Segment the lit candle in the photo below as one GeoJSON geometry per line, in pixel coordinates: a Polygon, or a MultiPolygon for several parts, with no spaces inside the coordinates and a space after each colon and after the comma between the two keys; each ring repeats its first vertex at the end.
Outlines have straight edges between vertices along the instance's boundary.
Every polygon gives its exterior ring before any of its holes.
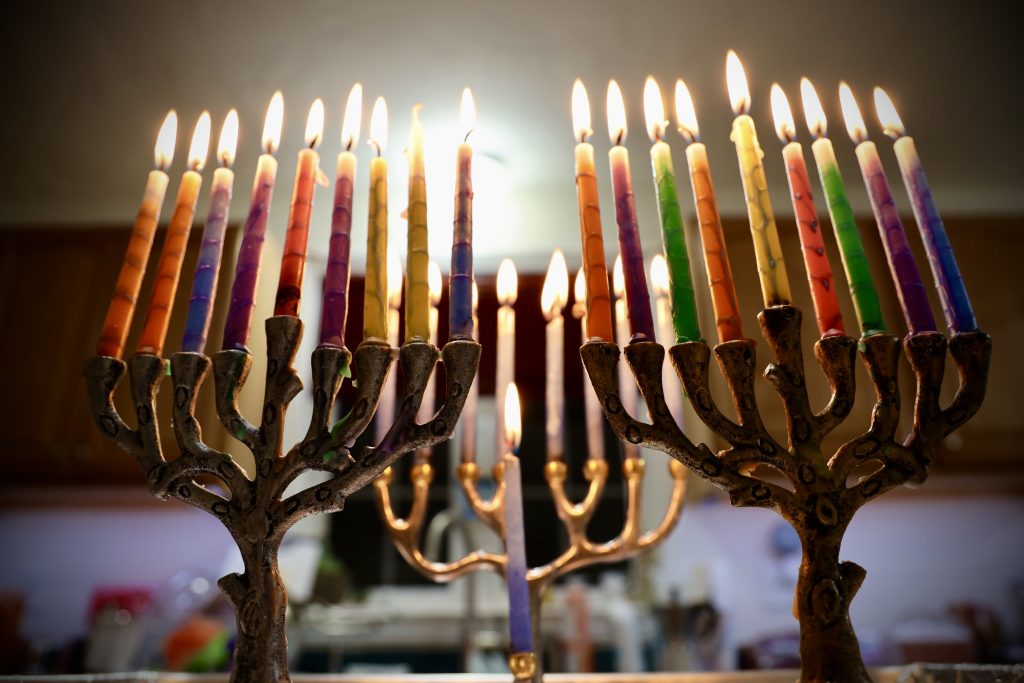
{"type": "Polygon", "coordinates": [[[848,133],[856,145],[856,153],[889,265],[890,271],[909,332],[914,333],[936,330],[936,325],[922,278],[914,258],[875,144],[869,140],[863,118],[849,86],[844,81],[839,90],[842,110],[848,133]]]}
{"type": "Polygon", "coordinates": [[[675,90],[675,107],[678,130],[688,142],[686,153],[695,207],[699,225],[704,257],[719,343],[743,338],[742,327],[736,292],[709,166],[706,148],[700,140],[698,123],[692,98],[683,81],[677,80],[675,90]]]}
{"type": "Polygon", "coordinates": [[[148,175],[140,208],[137,215],[97,346],[96,355],[121,358],[135,309],[169,180],[165,170],[171,165],[176,140],[177,124],[176,112],[171,110],[165,118],[158,134],[154,152],[154,169],[148,175]]]}
{"type": "Polygon", "coordinates": [[[143,354],[162,355],[163,348],[182,264],[184,258],[197,200],[202,183],[201,171],[208,155],[211,122],[209,113],[204,111],[199,118],[193,135],[188,164],[189,169],[183,174],[179,188],[174,211],[169,225],[158,265],[152,293],[137,351],[143,354]]]}
{"type": "MultiPolygon", "coordinates": [[[[630,332],[628,320],[626,281],[622,259],[619,255],[614,262],[613,271],[613,290],[615,297],[616,340],[620,347],[625,347],[630,337],[630,332]]],[[[620,401],[625,412],[630,416],[637,417],[637,410],[639,402],[638,388],[627,363],[624,358],[619,360],[618,367],[618,376],[620,401]]],[[[639,448],[633,443],[624,443],[626,457],[639,457],[639,448]]],[[[649,340],[654,341],[653,335],[649,340]]]]}
{"type": "Polygon", "coordinates": [[[783,147],[783,156],[805,265],[819,332],[822,337],[846,334],[835,288],[835,282],[818,220],[802,146],[796,139],[796,130],[791,109],[785,94],[778,84],[773,84],[771,91],[771,104],[776,130],[783,147]]]}
{"type": "MultiPolygon", "coordinates": [[[[438,325],[439,319],[438,306],[442,297],[443,282],[439,264],[435,261],[430,261],[428,267],[428,291],[429,297],[428,338],[424,340],[436,346],[438,339],[438,325]]],[[[420,424],[427,424],[433,417],[436,410],[436,371],[430,374],[417,415],[417,419],[420,424]]],[[[418,449],[415,455],[415,461],[420,463],[429,461],[431,447],[418,449]]],[[[409,305],[407,300],[406,305],[407,310],[409,305]]]]}
{"type": "Polygon", "coordinates": [[[462,94],[460,113],[460,128],[466,131],[464,141],[458,145],[457,156],[456,189],[452,254],[449,281],[449,338],[454,339],[473,338],[472,295],[473,271],[472,238],[473,221],[472,216],[473,193],[472,182],[472,163],[473,151],[468,140],[476,125],[475,108],[471,92],[467,87],[462,94]]]}
{"type": "MultiPolygon", "coordinates": [[[[605,459],[605,450],[603,426],[603,416],[599,400],[586,372],[582,376],[588,458],[605,459]]],[[[576,276],[574,286],[574,298],[573,315],[581,321],[581,335],[585,340],[587,327],[586,298],[586,271],[581,267],[576,276]]]]}
{"type": "Polygon", "coordinates": [[[815,140],[812,144],[812,149],[839,249],[856,315],[861,328],[862,335],[866,336],[884,331],[885,327],[880,304],[861,239],[831,142],[827,135],[827,121],[815,90],[809,80],[805,78],[801,80],[802,103],[808,128],[815,140]]]}
{"type": "Polygon", "coordinates": [[[516,269],[511,259],[504,259],[500,264],[497,277],[497,296],[499,307],[497,314],[496,359],[496,379],[495,384],[497,453],[503,452],[504,436],[504,398],[507,387],[513,382],[515,362],[515,312],[514,307],[517,297],[518,281],[516,269]]]}
{"type": "Polygon", "coordinates": [[[750,106],[750,95],[744,70],[735,52],[730,50],[727,59],[727,81],[732,108],[735,116],[730,137],[736,147],[760,282],[765,307],[787,304],[791,301],[791,293],[768,190],[763,163],[763,152],[758,141],[753,120],[748,113],[750,106]]]}
{"type": "Polygon", "coordinates": [[[424,162],[424,136],[419,114],[422,105],[416,104],[412,110],[412,123],[407,154],[409,166],[407,219],[408,225],[406,267],[405,341],[426,341],[430,334],[430,323],[428,314],[431,309],[429,301],[432,297],[428,272],[430,265],[428,246],[427,199],[424,162]]]}
{"type": "Polygon", "coordinates": [[[218,144],[217,159],[220,165],[214,172],[211,185],[210,201],[202,238],[201,249],[197,262],[187,314],[181,351],[202,353],[205,348],[216,290],[235,175],[231,169],[236,151],[238,131],[238,114],[233,108],[225,118],[218,144]]]}
{"type": "Polygon", "coordinates": [[[251,198],[242,237],[225,325],[222,346],[224,350],[245,350],[251,326],[263,246],[266,234],[266,227],[278,165],[274,154],[279,145],[283,118],[283,96],[276,91],[268,107],[261,141],[264,152],[258,160],[251,198]]]}
{"type": "MultiPolygon", "coordinates": [[[[399,345],[399,325],[400,319],[399,310],[402,300],[402,272],[401,265],[397,252],[389,247],[386,261],[387,283],[386,303],[387,307],[387,343],[394,348],[399,345]]],[[[388,374],[382,389],[378,410],[375,417],[375,430],[376,444],[381,442],[394,421],[395,405],[397,390],[397,368],[393,368],[388,374]]]]}
{"type": "Polygon", "coordinates": [[[546,361],[545,366],[546,451],[548,461],[563,459],[564,443],[563,429],[564,417],[564,324],[563,311],[568,299],[568,272],[564,255],[560,249],[556,249],[552,256],[542,289],[541,298],[541,309],[546,321],[545,336],[546,361]]]}
{"type": "Polygon", "coordinates": [[[522,487],[518,451],[521,440],[521,413],[518,391],[514,383],[507,388],[505,404],[506,408],[503,456],[503,477],[505,488],[504,518],[505,526],[505,544],[507,556],[506,578],[508,586],[511,652],[515,654],[531,653],[533,649],[530,611],[529,588],[526,575],[525,535],[523,513],[522,487]]]}
{"type": "Polygon", "coordinates": [[[370,165],[370,191],[364,297],[364,339],[389,340],[388,305],[389,279],[387,269],[388,257],[387,164],[382,155],[387,136],[387,107],[383,97],[378,97],[372,111],[369,143],[375,148],[376,154],[370,165]]]}
{"type": "MultiPolygon", "coordinates": [[[[631,337],[630,341],[654,341],[654,329],[649,296],[630,172],[628,153],[624,145],[627,131],[625,110],[621,90],[613,79],[608,86],[607,104],[609,136],[613,146],[609,153],[621,259],[623,263],[625,291],[631,337]]],[[[620,338],[620,344],[624,346],[626,342],[620,338]]]]}
{"type": "Polygon", "coordinates": [[[350,261],[353,195],[356,175],[357,159],[353,151],[358,142],[361,120],[362,98],[362,86],[357,82],[350,91],[344,114],[341,139],[342,149],[337,159],[335,188],[327,266],[325,275],[320,335],[320,346],[345,347],[345,331],[348,308],[348,296],[351,266],[350,261]]]}
{"type": "Polygon", "coordinates": [[[608,341],[613,339],[611,305],[603,239],[593,147],[587,140],[592,133],[589,102],[586,91],[581,81],[577,78],[572,89],[572,115],[575,139],[579,142],[575,148],[575,174],[577,189],[583,261],[583,268],[587,282],[586,291],[586,311],[584,340],[608,341]]]}
{"type": "Polygon", "coordinates": [[[891,100],[884,90],[876,87],[874,94],[876,113],[887,135],[894,140],[894,148],[916,221],[922,236],[947,324],[952,332],[974,331],[979,328],[943,222],[936,206],[920,159],[913,138],[907,135],[905,128],[891,100]]]}
{"type": "MultiPolygon", "coordinates": [[[[677,342],[670,307],[670,271],[663,255],[657,254],[651,259],[650,272],[652,288],[654,293],[657,324],[657,342],[667,349],[677,342]]],[[[678,424],[683,425],[683,395],[679,383],[675,380],[671,363],[665,362],[662,367],[662,380],[666,405],[678,424]]]]}
{"type": "Polygon", "coordinates": [[[307,119],[305,134],[306,147],[299,152],[296,175],[286,232],[274,312],[275,316],[298,316],[308,242],[309,227],[316,183],[320,174],[318,148],[323,136],[324,110],[322,100],[316,98],[311,106],[307,119]]]}
{"type": "Polygon", "coordinates": [[[694,291],[682,217],[679,205],[670,147],[663,139],[668,123],[665,117],[660,89],[653,77],[647,77],[644,90],[644,109],[648,132],[652,142],[651,159],[660,217],[671,301],[671,322],[675,331],[674,341],[681,342],[701,339],[694,291]]]}
{"type": "MultiPolygon", "coordinates": [[[[476,419],[479,390],[479,368],[469,389],[460,419],[461,438],[460,443],[460,461],[464,463],[475,462],[477,440],[476,433],[476,419]]],[[[477,315],[479,296],[478,288],[474,280],[473,290],[474,339],[479,340],[479,328],[477,315]]]]}

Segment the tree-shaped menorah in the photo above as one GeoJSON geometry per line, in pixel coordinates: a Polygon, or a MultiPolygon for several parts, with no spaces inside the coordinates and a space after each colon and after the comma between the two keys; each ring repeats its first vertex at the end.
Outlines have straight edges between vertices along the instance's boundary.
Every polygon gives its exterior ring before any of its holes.
{"type": "Polygon", "coordinates": [[[814,349],[833,395],[823,409],[814,413],[807,394],[800,340],[801,311],[791,305],[767,308],[759,315],[762,331],[776,358],[763,373],[782,399],[789,441],[785,447],[767,433],[754,399],[755,342],[744,339],[721,343],[713,349],[732,397],[738,421],[730,420],[716,407],[708,387],[709,347],[701,341],[674,345],[668,352],[696,414],[730,446],[716,455],[706,444],[692,444],[674,421],[665,404],[662,383],[663,347],[652,342],[632,343],[623,351],[652,417],[651,424],[638,421],[623,410],[617,382],[618,347],[609,342],[588,342],[580,352],[609,422],[621,440],[663,451],[727,493],[733,505],[771,508],[783,516],[798,532],[803,550],[795,606],[800,625],[801,682],[806,683],[870,683],[849,616],[849,606],[867,573],[855,563],[839,561],[840,545],[848,524],[862,504],[899,485],[922,482],[942,439],[977,413],[985,394],[991,346],[990,338],[982,332],[956,333],[948,342],[949,351],[959,371],[959,387],[948,408],[940,408],[939,397],[947,350],[947,338],[936,331],[909,335],[902,346],[917,379],[912,432],[902,441],[897,435],[901,404],[897,381],[901,342],[897,337],[879,334],[857,340],[840,335],[819,339],[814,349]],[[854,369],[858,350],[870,376],[877,398],[868,430],[840,447],[829,459],[822,452],[822,439],[848,417],[855,397],[854,369]],[[788,479],[792,489],[760,477],[751,468],[767,464],[788,479]],[[858,464],[876,462],[876,469],[848,487],[848,479],[858,464]]]}
{"type": "Polygon", "coordinates": [[[256,427],[240,415],[236,398],[246,380],[253,359],[247,351],[225,349],[211,359],[199,353],[175,353],[170,360],[173,389],[173,426],[180,453],[173,461],[165,458],[155,414],[157,395],[165,370],[165,360],[155,355],[137,354],[126,363],[116,358],[97,356],[86,361],[85,371],[93,414],[99,428],[140,463],[152,492],[161,499],[173,498],[211,513],[225,525],[241,552],[245,573],[225,576],[218,583],[235,607],[238,630],[231,680],[237,683],[285,683],[289,681],[285,632],[286,592],[278,571],[278,549],[286,530],[307,515],[341,510],[348,496],[374,480],[401,455],[449,439],[460,414],[479,361],[480,347],[474,340],[450,340],[440,352],[431,344],[411,341],[397,350],[382,342],[364,341],[353,354],[344,348],[318,347],[312,354],[314,404],[308,432],[302,440],[284,452],[283,436],[286,408],[303,387],[292,365],[303,331],[299,318],[278,315],[267,320],[268,364],[261,423],[256,427]],[[255,456],[256,474],[251,480],[230,455],[206,447],[194,412],[197,394],[212,364],[219,421],[255,456]],[[377,447],[352,447],[374,416],[382,387],[397,356],[404,380],[395,421],[377,447]],[[416,415],[427,382],[440,356],[446,368],[446,400],[430,421],[418,425],[416,415]],[[131,382],[131,393],[137,417],[137,430],[129,427],[114,407],[112,393],[127,369],[131,382]],[[350,365],[358,395],[346,416],[332,425],[330,415],[350,365]],[[317,470],[331,475],[327,480],[284,498],[286,488],[302,471],[317,470]],[[211,477],[222,482],[219,491],[201,482],[211,477]]]}
{"type": "MultiPolygon", "coordinates": [[[[668,462],[673,485],[666,511],[655,529],[643,532],[640,517],[645,462],[640,456],[623,458],[622,467],[626,492],[625,519],[619,534],[608,542],[594,542],[588,537],[587,527],[603,495],[608,477],[608,464],[604,459],[589,458],[584,467],[584,475],[588,483],[587,491],[581,502],[573,503],[566,492],[567,464],[561,459],[548,460],[544,471],[557,514],[566,531],[567,545],[557,557],[546,564],[528,569],[527,578],[530,594],[534,647],[540,649],[541,606],[544,594],[557,579],[585,566],[626,560],[661,543],[677,525],[685,497],[687,469],[674,459],[668,462]]],[[[430,463],[418,462],[411,468],[412,500],[407,516],[400,519],[392,506],[389,488],[392,478],[390,469],[374,483],[379,511],[398,550],[406,561],[427,578],[440,583],[449,582],[479,569],[489,569],[505,576],[507,554],[475,550],[452,562],[435,561],[424,556],[421,545],[422,532],[426,517],[428,491],[434,475],[430,463]]],[[[492,471],[496,489],[489,499],[483,498],[477,489],[481,470],[475,462],[461,462],[457,473],[459,484],[476,516],[501,538],[505,538],[505,488],[503,463],[499,460],[492,471]]],[[[539,681],[541,674],[539,656],[534,678],[539,681]]]]}

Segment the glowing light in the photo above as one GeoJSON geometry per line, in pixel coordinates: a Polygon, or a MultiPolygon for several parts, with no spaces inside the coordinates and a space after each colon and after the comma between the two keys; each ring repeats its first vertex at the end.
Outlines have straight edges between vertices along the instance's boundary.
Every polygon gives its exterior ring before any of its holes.
{"type": "Polygon", "coordinates": [[[392,309],[396,309],[400,307],[402,299],[403,281],[403,276],[401,264],[397,251],[389,245],[387,259],[387,292],[388,304],[392,309]]]}
{"type": "Polygon", "coordinates": [[[371,114],[370,133],[369,144],[375,147],[378,157],[382,154],[387,143],[388,127],[388,119],[387,106],[383,97],[378,97],[375,102],[371,114]]]}
{"type": "Polygon", "coordinates": [[[263,150],[268,154],[274,154],[279,147],[283,122],[283,97],[282,92],[278,91],[274,93],[268,107],[261,141],[263,150]]]}
{"type": "Polygon", "coordinates": [[[575,278],[574,285],[574,301],[577,303],[584,303],[586,296],[586,279],[584,269],[581,267],[575,278]]]}
{"type": "Polygon", "coordinates": [[[218,145],[217,157],[224,167],[231,167],[234,161],[236,152],[238,135],[239,121],[236,109],[231,109],[228,113],[223,124],[219,138],[218,145]]]}
{"type": "Polygon", "coordinates": [[[573,85],[572,92],[572,117],[575,139],[580,142],[585,142],[588,137],[593,134],[591,123],[591,117],[589,100],[586,89],[580,79],[576,79],[573,85]]]}
{"type": "Polygon", "coordinates": [[[626,117],[623,96],[620,88],[614,79],[609,82],[606,101],[609,137],[613,145],[620,145],[625,142],[627,133],[626,117]]]}
{"type": "Polygon", "coordinates": [[[737,116],[746,113],[750,107],[750,93],[744,69],[736,53],[730,49],[727,56],[727,83],[732,109],[737,116]]]}
{"type": "Polygon", "coordinates": [[[657,254],[651,259],[650,273],[652,288],[656,296],[662,297],[669,295],[669,275],[666,260],[662,254],[657,254]]]}
{"type": "Polygon", "coordinates": [[[443,284],[442,275],[439,264],[435,261],[431,260],[428,266],[428,285],[430,302],[433,306],[437,306],[441,300],[443,284]]]}
{"type": "Polygon", "coordinates": [[[476,126],[476,110],[473,95],[468,87],[463,90],[460,107],[460,127],[465,133],[465,139],[468,139],[469,135],[473,132],[476,126]]]}
{"type": "Polygon", "coordinates": [[[541,308],[546,318],[550,320],[559,315],[566,304],[568,299],[569,278],[567,266],[564,255],[560,249],[556,249],[551,258],[542,289],[541,298],[541,308]]]}
{"type": "Polygon", "coordinates": [[[363,89],[361,83],[355,83],[352,88],[347,100],[343,118],[341,140],[343,148],[347,151],[351,150],[358,142],[360,132],[363,89]]]}
{"type": "Polygon", "coordinates": [[[154,150],[154,163],[156,168],[162,170],[166,170],[171,164],[175,147],[178,121],[176,111],[170,110],[166,116],[160,128],[154,150]]]}
{"type": "Polygon", "coordinates": [[[322,139],[324,124],[324,104],[320,98],[316,98],[311,105],[307,119],[305,134],[305,142],[307,146],[314,149],[318,147],[322,139]]]}
{"type": "Polygon", "coordinates": [[[850,87],[847,83],[841,82],[839,88],[839,94],[841,107],[848,134],[855,144],[859,144],[867,139],[867,129],[862,114],[850,87]]]}
{"type": "Polygon", "coordinates": [[[504,409],[504,426],[506,442],[513,452],[518,451],[521,441],[522,432],[521,419],[521,411],[519,393],[515,383],[511,381],[506,390],[504,409]]]}
{"type": "Polygon", "coordinates": [[[876,87],[873,94],[876,113],[886,135],[894,139],[897,139],[906,135],[906,130],[902,121],[889,95],[881,87],[876,87]]]}
{"type": "Polygon", "coordinates": [[[616,298],[623,298],[625,291],[625,285],[623,265],[621,255],[616,257],[616,258],[613,268],[613,291],[616,298]]]}
{"type": "Polygon", "coordinates": [[[690,142],[694,142],[700,139],[699,128],[694,103],[688,88],[682,80],[677,80],[675,87],[675,112],[678,131],[690,142]]]}
{"type": "Polygon", "coordinates": [[[500,305],[513,305],[517,298],[518,278],[516,269],[511,259],[506,258],[500,264],[497,277],[497,297],[500,305]]]}
{"type": "Polygon", "coordinates": [[[805,118],[808,128],[814,138],[821,138],[827,136],[827,120],[820,100],[812,83],[806,78],[801,78],[801,95],[805,118]]]}
{"type": "Polygon", "coordinates": [[[664,106],[660,88],[652,76],[648,76],[645,82],[644,91],[644,109],[647,131],[652,142],[660,141],[664,136],[668,123],[665,119],[664,106]]]}
{"type": "Polygon", "coordinates": [[[189,168],[195,171],[200,171],[205,164],[208,155],[211,132],[211,118],[209,112],[204,111],[200,116],[195,127],[191,143],[188,161],[189,168]]]}
{"type": "Polygon", "coordinates": [[[772,85],[770,98],[771,102],[771,107],[777,135],[783,144],[791,142],[796,139],[796,132],[793,114],[787,98],[781,87],[777,83],[772,85]]]}
{"type": "Polygon", "coordinates": [[[478,307],[479,301],[479,290],[475,279],[472,284],[472,305],[475,316],[478,307]]]}

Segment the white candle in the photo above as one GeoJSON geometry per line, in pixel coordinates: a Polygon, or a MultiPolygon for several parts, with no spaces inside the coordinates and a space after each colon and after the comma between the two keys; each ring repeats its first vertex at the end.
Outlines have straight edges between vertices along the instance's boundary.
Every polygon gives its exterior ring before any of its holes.
{"type": "Polygon", "coordinates": [[[563,310],[568,298],[568,270],[562,250],[556,250],[552,256],[542,290],[541,299],[542,312],[547,322],[545,334],[546,364],[545,400],[547,456],[549,461],[562,459],[564,450],[563,424],[564,420],[564,327],[563,310]]]}
{"type": "MultiPolygon", "coordinates": [[[[667,350],[674,345],[676,337],[673,326],[669,295],[669,275],[665,258],[660,254],[656,254],[651,260],[650,275],[655,296],[656,320],[656,331],[657,341],[667,350]]],[[[684,423],[684,411],[683,397],[678,380],[674,375],[671,362],[667,358],[663,364],[662,379],[664,396],[668,409],[681,428],[684,423]]]]}
{"type": "MultiPolygon", "coordinates": [[[[604,460],[605,456],[603,424],[603,417],[598,397],[585,370],[582,377],[584,399],[584,403],[588,458],[604,460]]],[[[582,267],[576,277],[574,287],[574,297],[573,316],[581,320],[581,338],[586,340],[587,321],[586,308],[586,282],[585,271],[582,267]]]]}
{"type": "MultiPolygon", "coordinates": [[[[460,461],[464,463],[475,462],[477,441],[476,434],[476,416],[479,391],[479,368],[471,386],[462,412],[460,416],[460,432],[461,436],[460,451],[460,461]]],[[[473,339],[479,340],[478,310],[479,292],[474,280],[472,292],[473,339]]]]}
{"type": "MultiPolygon", "coordinates": [[[[621,256],[616,258],[613,270],[613,290],[615,298],[616,341],[623,351],[630,342],[631,336],[628,321],[628,311],[625,295],[625,280],[621,256]]],[[[623,408],[628,415],[636,418],[639,399],[637,386],[626,360],[622,356],[618,366],[619,389],[620,399],[623,408]]],[[[639,457],[639,449],[635,444],[624,443],[625,457],[632,458],[639,457]]]]}
{"type": "MultiPolygon", "coordinates": [[[[440,268],[436,261],[430,260],[428,267],[428,286],[429,298],[428,325],[429,343],[436,346],[438,334],[438,307],[441,297],[443,284],[440,268]]],[[[417,420],[421,425],[429,422],[434,416],[436,409],[436,367],[429,377],[417,415],[417,420]]],[[[420,463],[429,461],[431,448],[423,448],[416,451],[415,460],[420,463]]]]}
{"type": "MultiPolygon", "coordinates": [[[[387,263],[387,303],[388,309],[387,314],[388,342],[393,348],[399,345],[399,309],[402,298],[402,269],[397,253],[389,248],[387,263]]],[[[375,442],[380,443],[394,422],[396,395],[397,391],[396,378],[398,369],[396,364],[390,371],[381,392],[378,409],[375,420],[375,442]]]]}
{"type": "Polygon", "coordinates": [[[514,374],[515,339],[515,316],[514,305],[517,297],[518,281],[516,269],[511,259],[504,259],[500,264],[497,280],[497,296],[500,307],[497,316],[496,365],[495,399],[496,405],[496,448],[495,453],[499,455],[505,452],[504,406],[507,387],[513,382],[514,374]]]}

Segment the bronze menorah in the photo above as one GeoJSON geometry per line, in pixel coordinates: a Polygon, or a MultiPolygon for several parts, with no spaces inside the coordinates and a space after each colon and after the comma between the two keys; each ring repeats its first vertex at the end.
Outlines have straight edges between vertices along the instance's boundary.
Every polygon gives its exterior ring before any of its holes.
{"type": "Polygon", "coordinates": [[[729,493],[732,505],[771,508],[783,516],[797,530],[803,549],[795,606],[800,625],[801,682],[806,683],[870,683],[849,616],[849,605],[867,574],[858,564],[839,560],[842,537],[855,512],[868,501],[899,485],[924,482],[934,455],[943,438],[977,413],[985,394],[991,348],[990,336],[982,332],[956,333],[949,340],[937,331],[910,335],[901,344],[917,379],[912,432],[902,441],[896,435],[901,407],[897,380],[901,343],[895,336],[879,334],[857,340],[841,335],[818,340],[814,351],[831,388],[831,400],[818,412],[813,411],[807,394],[800,340],[801,311],[789,305],[768,308],[758,315],[763,334],[776,358],[763,373],[782,399],[789,441],[784,447],[769,434],[761,420],[754,396],[755,360],[754,341],[743,339],[718,344],[713,350],[730,392],[738,420],[734,422],[719,411],[708,388],[708,370],[711,351],[703,341],[674,345],[668,352],[694,410],[710,429],[728,442],[729,447],[716,454],[705,444],[693,444],[679,428],[665,404],[661,375],[665,349],[654,342],[631,343],[623,350],[653,421],[648,425],[623,411],[616,374],[620,354],[617,346],[607,342],[587,342],[580,353],[607,418],[621,440],[665,452],[703,478],[729,493]],[[844,444],[826,461],[821,440],[847,418],[853,406],[855,358],[859,351],[877,396],[868,431],[844,444]],[[959,387],[948,408],[940,408],[939,395],[947,348],[959,372],[959,387]],[[753,467],[768,465],[789,480],[793,490],[759,477],[753,467]],[[876,460],[879,467],[848,489],[847,480],[857,465],[876,460]]]}
{"type": "Polygon", "coordinates": [[[127,362],[101,355],[87,360],[85,370],[93,416],[101,431],[140,463],[153,494],[162,499],[174,498],[212,514],[223,523],[241,551],[245,573],[225,576],[218,583],[235,607],[238,633],[231,678],[234,683],[289,683],[285,626],[287,595],[278,571],[278,549],[285,532],[304,516],[341,510],[348,496],[374,480],[401,455],[450,438],[476,372],[481,347],[473,340],[451,340],[441,351],[426,342],[410,342],[395,350],[385,342],[365,341],[352,354],[344,348],[318,347],[311,355],[314,403],[307,436],[284,452],[283,436],[286,408],[303,387],[292,365],[302,334],[302,322],[293,316],[277,316],[266,320],[268,363],[261,423],[256,427],[241,416],[236,399],[248,375],[253,357],[244,350],[224,350],[210,358],[199,353],[175,353],[169,361],[173,387],[173,429],[181,456],[166,460],[155,416],[157,394],[166,369],[163,357],[138,353],[127,362]],[[201,427],[194,414],[197,395],[212,364],[219,421],[255,455],[256,475],[251,480],[230,455],[204,445],[201,427]],[[396,419],[377,447],[352,447],[374,416],[384,382],[397,356],[404,379],[396,419]],[[417,423],[416,414],[439,355],[446,368],[446,398],[441,408],[424,424],[417,423]],[[115,409],[112,393],[128,369],[138,428],[130,428],[115,409]],[[358,394],[348,414],[332,425],[331,413],[350,366],[358,394]],[[332,475],[329,479],[283,499],[286,488],[301,472],[314,469],[332,475]],[[220,492],[196,480],[214,477],[221,485],[220,492]]]}

